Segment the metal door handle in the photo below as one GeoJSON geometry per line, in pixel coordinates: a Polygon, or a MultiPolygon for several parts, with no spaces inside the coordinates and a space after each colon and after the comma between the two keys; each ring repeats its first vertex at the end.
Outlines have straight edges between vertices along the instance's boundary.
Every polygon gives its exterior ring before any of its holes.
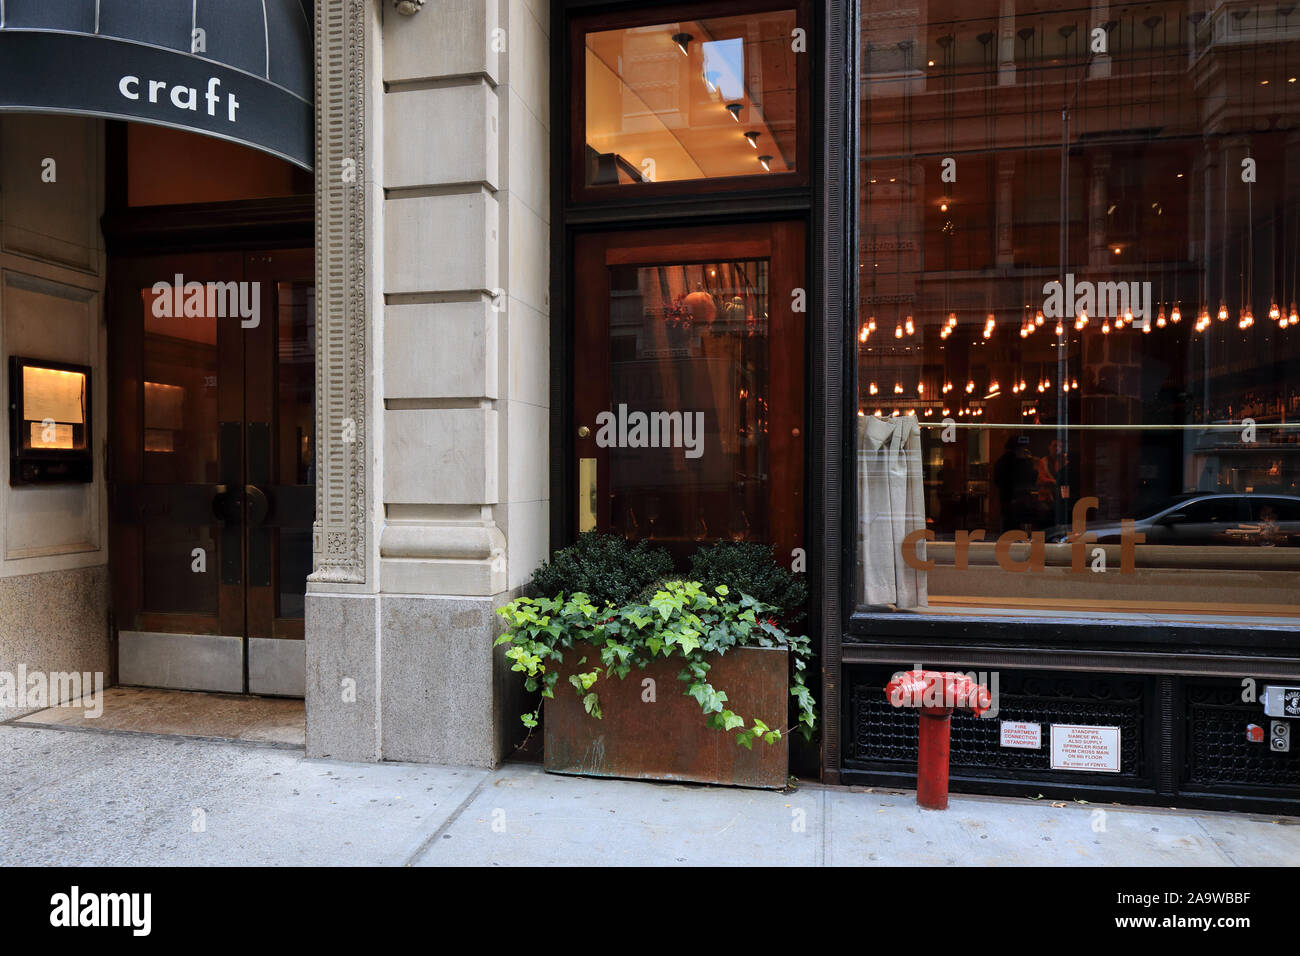
{"type": "Polygon", "coordinates": [[[258,527],[264,523],[270,510],[270,504],[267,495],[255,485],[246,485],[244,493],[248,502],[247,519],[250,527],[258,527]]]}
{"type": "Polygon", "coordinates": [[[216,488],[216,493],[212,500],[212,512],[217,521],[223,524],[238,524],[240,520],[240,514],[242,502],[241,497],[238,491],[232,491],[226,484],[218,484],[216,488]]]}

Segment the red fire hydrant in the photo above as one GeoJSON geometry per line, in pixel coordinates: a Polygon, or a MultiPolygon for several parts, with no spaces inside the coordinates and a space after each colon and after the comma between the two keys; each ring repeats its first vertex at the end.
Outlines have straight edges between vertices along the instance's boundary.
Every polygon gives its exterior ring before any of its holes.
{"type": "Polygon", "coordinates": [[[970,709],[978,716],[989,709],[991,698],[988,689],[960,673],[914,670],[897,674],[884,689],[890,702],[894,707],[916,707],[920,709],[917,785],[917,804],[923,808],[943,811],[948,805],[950,738],[950,719],[954,709],[970,709]]]}

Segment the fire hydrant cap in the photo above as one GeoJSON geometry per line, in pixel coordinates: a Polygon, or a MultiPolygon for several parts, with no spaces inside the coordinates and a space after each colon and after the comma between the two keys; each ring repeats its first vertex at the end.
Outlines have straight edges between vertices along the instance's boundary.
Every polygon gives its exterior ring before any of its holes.
{"type": "Polygon", "coordinates": [[[884,688],[892,707],[925,707],[969,709],[979,716],[988,710],[991,704],[991,696],[987,688],[971,680],[969,676],[960,673],[923,670],[912,670],[897,674],[884,688]]]}

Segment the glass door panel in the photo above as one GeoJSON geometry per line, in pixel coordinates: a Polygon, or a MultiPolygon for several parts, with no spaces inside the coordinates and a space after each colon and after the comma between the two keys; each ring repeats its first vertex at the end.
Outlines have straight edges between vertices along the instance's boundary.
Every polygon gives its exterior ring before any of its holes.
{"type": "Polygon", "coordinates": [[[702,543],[720,540],[754,540],[794,549],[801,544],[803,497],[803,313],[794,311],[803,289],[803,228],[795,223],[581,237],[578,243],[575,401],[578,532],[591,528],[660,543],[682,561],[702,543]]]}

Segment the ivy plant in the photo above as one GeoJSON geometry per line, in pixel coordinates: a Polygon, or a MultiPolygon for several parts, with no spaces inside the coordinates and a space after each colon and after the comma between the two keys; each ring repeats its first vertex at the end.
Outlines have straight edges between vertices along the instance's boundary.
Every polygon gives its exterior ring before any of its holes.
{"type": "MultiPolygon", "coordinates": [[[[726,691],[713,687],[708,678],[711,657],[740,646],[788,648],[792,663],[791,692],[799,712],[795,726],[810,739],[816,724],[815,702],[804,678],[811,651],[808,637],[788,635],[777,621],[775,608],[741,592],[734,596],[724,584],[707,591],[698,581],[666,581],[647,601],[597,605],[583,592],[547,598],[520,597],[498,611],[509,625],[496,644],[510,644],[505,655],[513,662],[512,669],[525,675],[525,687],[553,700],[558,677],[556,666],[580,643],[596,647],[599,660],[579,659],[569,681],[590,716],[600,719],[599,681],[610,677],[625,678],[633,668],[643,669],[657,656],[681,658],[682,668],[677,676],[701,708],[710,727],[735,734],[738,744],[750,749],[757,738],[774,745],[784,733],[756,718],[746,719],[729,708],[726,691]]],[[[538,725],[539,707],[520,718],[529,729],[538,725]]]]}

